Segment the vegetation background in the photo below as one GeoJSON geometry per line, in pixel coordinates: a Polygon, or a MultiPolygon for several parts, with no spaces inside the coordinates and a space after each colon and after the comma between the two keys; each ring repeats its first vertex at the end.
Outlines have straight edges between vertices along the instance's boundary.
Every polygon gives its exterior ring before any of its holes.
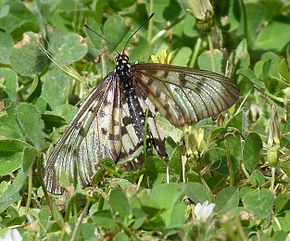
{"type": "Polygon", "coordinates": [[[0,0],[0,183],[0,238],[12,229],[20,234],[23,240],[230,240],[290,240],[290,202],[289,187],[290,165],[289,138],[290,84],[289,64],[290,2],[285,0],[267,0],[189,1],[83,0],[40,0],[20,1],[0,0]],[[109,160],[105,160],[95,178],[96,187],[87,189],[73,189],[63,176],[62,183],[69,191],[67,196],[48,197],[41,186],[41,166],[47,155],[47,150],[52,148],[77,109],[80,102],[105,75],[114,69],[115,48],[121,50],[135,28],[143,23],[153,11],[155,17],[137,33],[126,47],[131,61],[151,62],[151,59],[178,65],[204,69],[227,74],[240,86],[240,98],[236,105],[217,120],[206,119],[182,130],[168,127],[172,137],[166,143],[169,158],[167,162],[154,155],[149,155],[141,169],[127,172],[109,160]],[[109,45],[96,35],[83,29],[85,22],[114,45],[109,45]],[[196,207],[206,201],[215,205],[213,211],[204,203],[202,216],[196,207]]]}

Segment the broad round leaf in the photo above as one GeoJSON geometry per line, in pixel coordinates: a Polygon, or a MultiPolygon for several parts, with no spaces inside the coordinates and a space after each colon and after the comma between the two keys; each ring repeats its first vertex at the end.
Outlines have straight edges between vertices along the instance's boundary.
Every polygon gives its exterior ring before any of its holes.
{"type": "Polygon", "coordinates": [[[22,103],[17,106],[17,118],[19,125],[27,140],[33,144],[39,151],[43,150],[44,146],[44,132],[43,134],[44,123],[42,119],[40,118],[40,114],[36,107],[31,104],[26,103],[22,103]]]}
{"type": "Polygon", "coordinates": [[[9,58],[10,58],[10,62],[14,70],[21,75],[28,76],[34,76],[41,73],[47,65],[47,59],[43,52],[39,49],[37,43],[37,39],[39,36],[31,32],[24,33],[24,35],[22,40],[16,44],[15,44],[13,49],[11,50],[9,58]]]}
{"type": "Polygon", "coordinates": [[[73,63],[81,59],[86,55],[88,50],[87,45],[84,40],[81,36],[75,33],[70,32],[68,33],[58,30],[55,30],[49,37],[50,40],[49,45],[49,50],[51,53],[55,62],[61,65],[68,65],[73,63]]]}
{"type": "MultiPolygon", "coordinates": [[[[0,68],[0,77],[1,81],[0,81],[0,85],[1,87],[1,82],[2,80],[4,82],[3,85],[3,89],[4,91],[7,95],[10,98],[14,101],[16,101],[16,94],[18,86],[18,77],[16,73],[16,72],[11,69],[7,68],[0,68]]],[[[0,97],[1,99],[1,95],[0,97]]]]}
{"type": "Polygon", "coordinates": [[[5,64],[9,64],[9,56],[10,52],[13,47],[14,42],[12,37],[7,33],[4,32],[0,32],[0,63],[5,64]]]}
{"type": "Polygon", "coordinates": [[[274,203],[274,199],[273,195],[270,190],[266,189],[260,189],[262,190],[253,191],[249,192],[244,196],[242,200],[245,208],[251,213],[258,218],[263,219],[265,219],[270,213],[274,203]]]}
{"type": "Polygon", "coordinates": [[[68,97],[70,90],[71,86],[71,82],[72,82],[70,77],[62,71],[57,69],[55,69],[48,72],[44,75],[43,80],[42,92],[41,96],[47,101],[51,108],[54,108],[65,103],[68,97]]]}

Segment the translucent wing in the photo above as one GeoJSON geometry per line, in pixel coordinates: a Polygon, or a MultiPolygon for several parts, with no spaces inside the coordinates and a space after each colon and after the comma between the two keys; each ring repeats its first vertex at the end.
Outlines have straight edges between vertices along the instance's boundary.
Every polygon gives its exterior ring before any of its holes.
{"type": "MultiPolygon", "coordinates": [[[[136,121],[130,112],[130,108],[126,99],[126,95],[124,95],[122,100],[121,109],[121,131],[122,135],[121,139],[122,149],[120,157],[120,160],[123,160],[130,156],[132,156],[138,148],[143,146],[145,137],[143,136],[144,132],[144,123],[140,123],[136,121]],[[138,124],[142,133],[137,134],[139,133],[138,124]]],[[[133,103],[136,112],[140,113],[141,111],[145,119],[146,112],[148,111],[147,122],[147,142],[155,148],[160,155],[165,156],[165,148],[163,140],[164,140],[165,136],[161,127],[156,121],[156,109],[154,105],[143,90],[134,85],[134,95],[137,97],[135,98],[136,103],[133,103]]],[[[143,161],[139,159],[135,159],[138,165],[143,161]]]]}
{"type": "Polygon", "coordinates": [[[227,109],[235,103],[239,96],[239,87],[229,79],[224,76],[211,72],[169,65],[157,64],[138,64],[132,66],[132,72],[134,75],[137,83],[146,93],[161,114],[166,118],[175,126],[180,127],[187,123],[191,123],[202,119],[215,116],[227,109]]]}
{"type": "Polygon", "coordinates": [[[128,57],[119,54],[115,71],[107,76],[99,86],[95,88],[82,105],[79,110],[58,142],[46,165],[44,182],[48,191],[55,194],[59,194],[63,192],[59,184],[59,177],[61,170],[65,171],[72,182],[75,176],[82,187],[90,184],[93,177],[98,170],[99,162],[107,156],[116,162],[126,159],[134,154],[143,144],[146,137],[148,145],[153,145],[160,155],[166,155],[163,141],[165,137],[161,128],[156,121],[156,115],[158,111],[175,126],[180,127],[188,123],[219,114],[235,103],[239,96],[239,90],[237,86],[224,76],[206,71],[193,71],[192,69],[160,64],[139,64],[131,66],[128,63],[128,57]],[[144,131],[146,111],[148,114],[146,136],[144,131]]]}
{"type": "Polygon", "coordinates": [[[86,186],[90,184],[93,176],[97,171],[99,161],[106,157],[109,157],[116,161],[120,155],[121,149],[120,134],[120,105],[121,101],[120,80],[113,74],[109,74],[99,86],[92,91],[80,108],[64,133],[58,142],[48,160],[46,165],[44,182],[48,191],[55,194],[61,194],[63,191],[59,184],[59,175],[61,170],[65,171],[72,182],[75,170],[77,171],[78,183],[82,186],[86,186]]]}

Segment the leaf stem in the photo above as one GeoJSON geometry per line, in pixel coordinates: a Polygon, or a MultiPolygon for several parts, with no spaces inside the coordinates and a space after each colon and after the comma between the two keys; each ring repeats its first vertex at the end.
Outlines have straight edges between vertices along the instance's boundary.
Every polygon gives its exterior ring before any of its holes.
{"type": "Polygon", "coordinates": [[[210,51],[210,55],[211,61],[212,69],[215,73],[217,71],[215,57],[214,53],[214,49],[211,35],[208,35],[208,42],[210,51]]]}
{"type": "Polygon", "coordinates": [[[225,141],[224,139],[226,149],[227,157],[227,164],[229,172],[230,180],[230,185],[231,187],[235,186],[235,176],[233,168],[233,165],[230,153],[230,147],[228,143],[225,138],[225,141]]]}
{"type": "Polygon", "coordinates": [[[193,68],[195,65],[197,60],[197,56],[199,52],[202,40],[201,42],[201,38],[198,38],[194,48],[194,51],[192,56],[191,61],[189,65],[189,67],[193,68]]]}
{"type": "Polygon", "coordinates": [[[90,201],[88,199],[85,207],[79,217],[76,224],[71,237],[70,241],[74,241],[76,239],[76,235],[79,227],[82,221],[84,216],[87,212],[89,205],[90,201]]]}
{"type": "Polygon", "coordinates": [[[244,4],[243,0],[240,0],[241,11],[243,19],[244,37],[245,36],[246,41],[249,42],[248,36],[247,19],[245,4],[244,4]]]}
{"type": "MultiPolygon", "coordinates": [[[[149,20],[148,27],[147,41],[149,45],[149,52],[148,50],[149,54],[151,51],[152,39],[153,25],[153,21],[151,20],[150,22],[149,20]]],[[[153,7],[153,0],[150,0],[149,10],[149,14],[152,14],[154,10],[153,7]]]]}
{"type": "Polygon", "coordinates": [[[274,188],[275,182],[275,169],[276,171],[275,167],[272,167],[271,170],[271,184],[270,189],[274,196],[275,196],[274,188]]]}
{"type": "Polygon", "coordinates": [[[28,178],[28,195],[26,205],[26,206],[25,210],[26,216],[28,212],[30,207],[31,202],[32,190],[32,167],[29,167],[28,172],[29,176],[28,174],[29,178],[28,176],[29,180],[28,178]]]}

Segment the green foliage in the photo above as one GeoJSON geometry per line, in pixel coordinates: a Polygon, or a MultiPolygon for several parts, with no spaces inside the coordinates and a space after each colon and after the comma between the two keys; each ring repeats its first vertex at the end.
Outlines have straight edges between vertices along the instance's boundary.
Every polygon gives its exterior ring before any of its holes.
{"type": "Polygon", "coordinates": [[[214,7],[203,13],[204,8],[192,8],[194,1],[161,0],[151,1],[124,0],[76,1],[43,0],[21,1],[2,0],[0,4],[0,211],[0,236],[5,236],[8,229],[16,228],[24,240],[248,240],[285,240],[290,231],[290,196],[289,189],[290,167],[290,109],[289,4],[282,0],[224,1],[212,1],[214,7]],[[126,47],[131,62],[150,62],[150,55],[161,56],[164,48],[172,57],[172,64],[204,69],[227,74],[240,86],[240,99],[233,107],[216,120],[206,119],[180,130],[172,126],[162,118],[158,119],[171,137],[166,142],[168,158],[163,159],[148,152],[143,166],[131,171],[125,171],[120,164],[107,159],[102,162],[93,182],[94,186],[82,189],[72,187],[66,175],[61,175],[61,183],[68,188],[68,195],[60,197],[49,196],[42,188],[43,165],[53,147],[76,111],[79,104],[107,73],[113,70],[116,51],[121,52],[133,31],[145,21],[152,10],[156,15],[136,33],[126,47]],[[195,206],[206,201],[216,204],[212,214],[208,209],[203,211],[207,218],[199,219],[195,206]],[[108,41],[84,28],[86,23],[108,41]]]}

